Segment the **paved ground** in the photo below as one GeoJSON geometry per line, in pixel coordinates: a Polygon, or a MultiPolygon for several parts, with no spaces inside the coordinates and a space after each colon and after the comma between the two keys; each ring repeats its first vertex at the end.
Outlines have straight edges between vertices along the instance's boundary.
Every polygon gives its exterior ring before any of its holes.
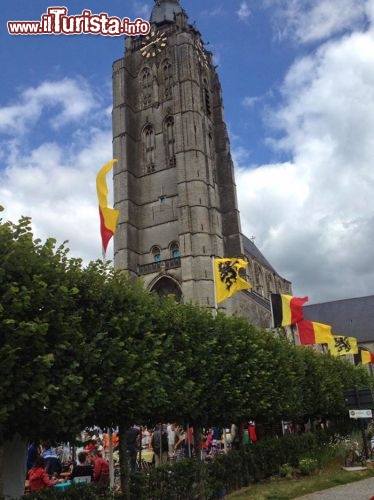
{"type": "Polygon", "coordinates": [[[331,488],[326,490],[305,495],[294,500],[369,500],[374,494],[374,478],[367,479],[331,488]]]}

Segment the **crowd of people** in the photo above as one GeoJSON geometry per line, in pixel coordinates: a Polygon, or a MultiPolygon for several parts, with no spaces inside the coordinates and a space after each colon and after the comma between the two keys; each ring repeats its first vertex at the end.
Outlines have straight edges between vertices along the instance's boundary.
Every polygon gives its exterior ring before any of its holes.
{"type": "MultiPolygon", "coordinates": [[[[62,486],[76,482],[86,482],[98,487],[105,488],[109,486],[109,471],[110,435],[96,428],[89,432],[85,431],[80,438],[81,446],[74,449],[69,445],[61,445],[53,448],[50,442],[45,442],[40,446],[35,443],[31,443],[28,449],[27,460],[27,485],[30,492],[39,491],[45,488],[62,486]]],[[[196,455],[193,427],[180,425],[175,423],[164,424],[158,423],[153,429],[134,425],[127,429],[125,436],[126,440],[126,447],[129,457],[129,468],[132,473],[138,471],[145,462],[158,467],[169,462],[178,461],[196,455]]],[[[237,427],[233,424],[230,429],[225,429],[214,427],[202,431],[198,439],[200,458],[204,460],[212,459],[217,453],[224,453],[239,443],[239,435],[237,427]]],[[[252,422],[242,428],[241,438],[245,445],[257,439],[254,423],[252,422]]],[[[118,449],[119,443],[118,432],[111,432],[114,461],[119,461],[118,449]]]]}
{"type": "Polygon", "coordinates": [[[107,460],[103,457],[101,452],[98,448],[90,446],[78,452],[76,461],[68,459],[65,463],[63,454],[58,454],[56,450],[61,451],[61,447],[52,447],[51,443],[47,442],[39,446],[35,442],[29,445],[27,456],[27,490],[31,492],[39,491],[52,486],[65,485],[77,482],[81,482],[92,483],[93,486],[105,488],[109,486],[109,465],[107,460]]]}

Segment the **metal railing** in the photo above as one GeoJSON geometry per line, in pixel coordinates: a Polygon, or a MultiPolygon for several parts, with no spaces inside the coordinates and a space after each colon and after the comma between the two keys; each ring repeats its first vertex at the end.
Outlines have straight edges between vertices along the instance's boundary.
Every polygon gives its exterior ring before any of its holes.
{"type": "Polygon", "coordinates": [[[180,267],[181,263],[180,257],[174,257],[174,258],[163,260],[157,262],[153,262],[148,264],[140,265],[138,267],[138,274],[143,275],[158,272],[161,270],[167,270],[180,267]]]}

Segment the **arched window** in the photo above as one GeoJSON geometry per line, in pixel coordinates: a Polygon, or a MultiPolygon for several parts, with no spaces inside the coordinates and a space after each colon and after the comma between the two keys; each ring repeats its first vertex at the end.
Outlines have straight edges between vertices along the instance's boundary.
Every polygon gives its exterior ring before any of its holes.
{"type": "Polygon", "coordinates": [[[255,289],[259,294],[264,295],[264,285],[263,272],[260,266],[256,264],[255,267],[255,289]]]}
{"type": "Polygon", "coordinates": [[[151,252],[151,253],[153,257],[153,261],[156,262],[160,262],[161,260],[161,249],[156,245],[152,247],[151,252]]]}
{"type": "Polygon", "coordinates": [[[155,162],[154,158],[155,154],[155,136],[154,131],[152,125],[149,124],[144,127],[143,132],[144,155],[146,170],[147,173],[151,173],[155,171],[155,162]]]}
{"type": "Polygon", "coordinates": [[[152,103],[152,95],[153,85],[152,76],[151,72],[149,68],[145,68],[142,73],[141,80],[142,90],[143,102],[143,106],[146,107],[151,105],[152,103]]]}
{"type": "Polygon", "coordinates": [[[175,152],[175,144],[174,123],[174,119],[172,116],[168,116],[165,121],[164,127],[165,129],[164,133],[165,141],[165,154],[167,162],[169,167],[173,167],[176,165],[175,152]]]}
{"type": "Polygon", "coordinates": [[[180,257],[180,253],[179,244],[176,242],[172,242],[169,247],[170,249],[170,257],[172,258],[176,258],[180,257]]]}
{"type": "Polygon", "coordinates": [[[163,65],[163,69],[164,89],[164,96],[166,100],[171,99],[172,97],[172,90],[173,82],[172,67],[169,61],[165,61],[163,65]]]}
{"type": "Polygon", "coordinates": [[[152,286],[151,291],[157,293],[159,296],[164,297],[170,295],[174,295],[176,301],[179,302],[182,300],[182,294],[181,289],[179,283],[175,280],[168,276],[163,276],[152,286]]]}
{"type": "Polygon", "coordinates": [[[267,292],[270,298],[271,293],[275,293],[275,283],[274,278],[271,273],[267,273],[266,278],[266,282],[267,292]]]}

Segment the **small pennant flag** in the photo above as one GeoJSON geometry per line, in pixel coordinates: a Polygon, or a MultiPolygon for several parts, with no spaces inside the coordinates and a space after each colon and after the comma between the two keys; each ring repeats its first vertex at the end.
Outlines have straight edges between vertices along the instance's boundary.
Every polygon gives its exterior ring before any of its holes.
{"type": "Polygon", "coordinates": [[[332,327],[329,325],[311,321],[303,320],[297,323],[297,328],[299,335],[301,345],[327,343],[333,342],[332,327]]]}
{"type": "Polygon", "coordinates": [[[333,340],[329,343],[329,347],[330,353],[334,356],[338,356],[352,354],[357,354],[358,350],[357,339],[353,337],[339,336],[333,336],[333,340]]]}
{"type": "Polygon", "coordinates": [[[235,258],[214,258],[214,277],[216,293],[216,302],[218,303],[225,300],[230,297],[235,293],[239,291],[251,288],[251,284],[239,275],[240,269],[246,269],[248,262],[243,259],[235,258]]]}
{"type": "Polygon", "coordinates": [[[108,207],[108,190],[106,180],[106,175],[113,167],[117,160],[113,159],[103,166],[97,175],[96,182],[97,195],[99,203],[100,223],[100,229],[102,241],[103,253],[104,257],[109,242],[111,238],[115,233],[119,214],[118,210],[108,207]]]}
{"type": "Polygon", "coordinates": [[[273,319],[273,323],[274,327],[287,326],[298,323],[299,321],[303,320],[303,304],[308,301],[308,297],[299,298],[289,295],[275,294],[271,294],[271,302],[273,319]]]}

